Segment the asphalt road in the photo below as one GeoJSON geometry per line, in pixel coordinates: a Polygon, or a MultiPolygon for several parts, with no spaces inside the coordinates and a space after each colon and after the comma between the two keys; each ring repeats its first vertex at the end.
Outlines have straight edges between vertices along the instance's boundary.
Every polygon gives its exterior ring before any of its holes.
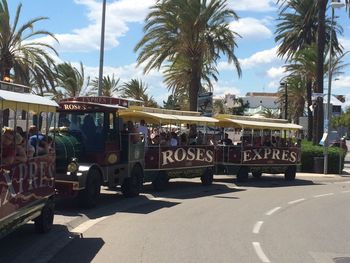
{"type": "Polygon", "coordinates": [[[285,182],[281,176],[264,177],[260,180],[250,179],[246,184],[236,184],[230,177],[218,176],[213,186],[202,187],[199,180],[179,180],[171,183],[168,191],[156,195],[150,186],[145,186],[145,193],[136,198],[126,199],[112,191],[103,190],[102,200],[98,208],[90,210],[79,210],[69,201],[62,201],[58,203],[54,230],[46,235],[37,235],[33,233],[32,225],[28,224],[0,241],[0,262],[114,262],[232,262],[291,262],[350,263],[350,177],[330,176],[300,177],[293,182],[285,182]]]}

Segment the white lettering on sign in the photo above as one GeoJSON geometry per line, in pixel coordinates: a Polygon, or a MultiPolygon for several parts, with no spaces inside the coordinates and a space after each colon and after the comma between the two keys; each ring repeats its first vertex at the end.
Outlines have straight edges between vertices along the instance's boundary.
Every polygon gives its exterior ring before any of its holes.
{"type": "Polygon", "coordinates": [[[191,161],[198,161],[203,162],[210,163],[213,161],[213,157],[214,155],[212,150],[208,150],[203,148],[195,148],[191,147],[187,149],[187,150],[183,148],[179,148],[175,150],[170,150],[162,151],[162,163],[163,167],[165,165],[172,164],[176,162],[191,161]]]}
{"type": "Polygon", "coordinates": [[[85,110],[87,109],[85,105],[75,104],[64,104],[63,107],[64,110],[85,110]]]}
{"type": "Polygon", "coordinates": [[[18,165],[12,169],[7,171],[3,170],[0,171],[0,185],[3,185],[0,188],[0,207],[1,207],[8,203],[11,199],[20,197],[24,193],[32,192],[32,191],[43,188],[53,188],[54,184],[54,165],[46,162],[30,162],[28,163],[23,163],[18,165]]]}
{"type": "Polygon", "coordinates": [[[259,149],[254,149],[244,150],[243,153],[243,162],[247,162],[259,160],[278,160],[287,161],[293,163],[297,162],[297,152],[290,150],[285,150],[266,148],[261,148],[259,149]]]}

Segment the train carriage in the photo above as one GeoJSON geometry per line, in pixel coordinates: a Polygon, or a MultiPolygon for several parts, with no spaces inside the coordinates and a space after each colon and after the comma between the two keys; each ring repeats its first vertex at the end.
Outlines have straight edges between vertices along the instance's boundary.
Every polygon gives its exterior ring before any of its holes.
{"type": "Polygon", "coordinates": [[[54,184],[55,160],[55,154],[53,138],[49,132],[49,127],[54,127],[55,121],[55,112],[58,105],[53,101],[47,98],[31,94],[29,87],[0,81],[0,126],[1,134],[0,138],[1,144],[0,148],[1,152],[0,157],[0,237],[5,235],[14,229],[31,220],[35,221],[35,227],[38,232],[47,232],[51,227],[53,223],[54,211],[54,197],[55,193],[54,184]]]}
{"type": "Polygon", "coordinates": [[[197,112],[169,110],[134,106],[128,109],[120,111],[120,117],[127,121],[131,121],[140,125],[144,122],[147,126],[148,131],[145,140],[145,171],[144,182],[152,182],[155,190],[160,191],[165,189],[170,178],[189,178],[200,177],[203,185],[209,185],[213,182],[214,160],[214,144],[210,145],[206,131],[206,127],[215,125],[218,121],[217,119],[202,116],[197,112]]]}
{"type": "Polygon", "coordinates": [[[77,198],[80,205],[86,207],[92,207],[96,205],[100,195],[100,190],[102,185],[107,186],[111,189],[121,186],[121,191],[127,197],[137,196],[141,190],[143,179],[144,155],[144,148],[142,142],[131,143],[131,138],[135,135],[128,133],[124,133],[122,130],[123,125],[118,115],[119,111],[129,105],[127,100],[102,96],[97,97],[86,97],[68,98],[60,101],[59,106],[58,130],[56,132],[57,157],[56,162],[56,187],[60,196],[77,198]]]}
{"type": "Polygon", "coordinates": [[[217,173],[236,174],[238,181],[245,181],[248,177],[250,171],[254,177],[259,177],[264,173],[284,173],[286,180],[295,180],[296,168],[301,162],[300,133],[302,126],[289,123],[284,119],[257,118],[246,116],[222,115],[215,116],[219,121],[218,126],[223,128],[227,141],[224,139],[217,145],[215,153],[216,167],[217,173]]]}

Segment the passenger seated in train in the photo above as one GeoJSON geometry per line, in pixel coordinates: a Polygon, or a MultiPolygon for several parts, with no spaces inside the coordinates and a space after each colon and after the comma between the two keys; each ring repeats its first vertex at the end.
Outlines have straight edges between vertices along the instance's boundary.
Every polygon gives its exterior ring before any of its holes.
{"type": "Polygon", "coordinates": [[[35,153],[38,155],[42,155],[47,154],[47,145],[45,135],[39,133],[37,127],[34,125],[32,125],[29,129],[29,133],[28,131],[29,136],[28,141],[31,146],[34,147],[35,153]]]}
{"type": "Polygon", "coordinates": [[[264,139],[263,146],[269,147],[273,145],[272,144],[269,136],[266,136],[264,139]]]}
{"type": "Polygon", "coordinates": [[[186,146],[187,144],[187,134],[183,132],[180,136],[180,145],[182,146],[186,146]]]}
{"type": "Polygon", "coordinates": [[[225,145],[233,145],[232,140],[228,137],[228,133],[225,133],[224,137],[225,138],[221,140],[220,143],[220,144],[225,145]]]}
{"type": "Polygon", "coordinates": [[[14,141],[14,130],[8,127],[4,127],[2,130],[1,143],[1,160],[3,165],[12,165],[15,160],[16,155],[14,141]]]}
{"type": "Polygon", "coordinates": [[[20,162],[22,163],[27,161],[26,146],[24,142],[24,139],[20,133],[16,133],[15,136],[16,149],[16,153],[15,162],[20,162]]]}
{"type": "Polygon", "coordinates": [[[176,133],[175,132],[171,132],[170,145],[171,146],[178,146],[178,137],[176,133]]]}
{"type": "Polygon", "coordinates": [[[193,145],[197,144],[197,133],[196,129],[194,125],[191,125],[190,128],[188,136],[188,143],[189,145],[193,145]]]}

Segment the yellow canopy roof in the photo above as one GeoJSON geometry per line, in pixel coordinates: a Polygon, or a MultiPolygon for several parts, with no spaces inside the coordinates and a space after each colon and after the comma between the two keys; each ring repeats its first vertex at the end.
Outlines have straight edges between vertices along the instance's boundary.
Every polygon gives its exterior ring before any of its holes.
{"type": "Polygon", "coordinates": [[[219,126],[226,127],[233,127],[245,129],[265,129],[294,130],[298,130],[302,129],[302,126],[295,124],[289,123],[285,120],[279,119],[261,118],[261,119],[245,116],[219,115],[216,117],[219,121],[219,126]]]}
{"type": "Polygon", "coordinates": [[[3,90],[0,90],[0,109],[8,109],[17,110],[17,109],[39,113],[40,112],[55,112],[58,105],[55,101],[51,100],[48,98],[32,94],[26,93],[21,93],[3,90]]]}
{"type": "Polygon", "coordinates": [[[147,108],[143,107],[132,107],[125,110],[119,110],[119,116],[120,116],[127,120],[138,121],[142,119],[148,123],[159,124],[177,124],[179,123],[194,124],[215,125],[215,123],[219,122],[217,119],[209,117],[201,116],[195,112],[177,111],[173,110],[169,111],[160,109],[147,108]],[[184,115],[187,113],[189,115],[184,115]]]}

